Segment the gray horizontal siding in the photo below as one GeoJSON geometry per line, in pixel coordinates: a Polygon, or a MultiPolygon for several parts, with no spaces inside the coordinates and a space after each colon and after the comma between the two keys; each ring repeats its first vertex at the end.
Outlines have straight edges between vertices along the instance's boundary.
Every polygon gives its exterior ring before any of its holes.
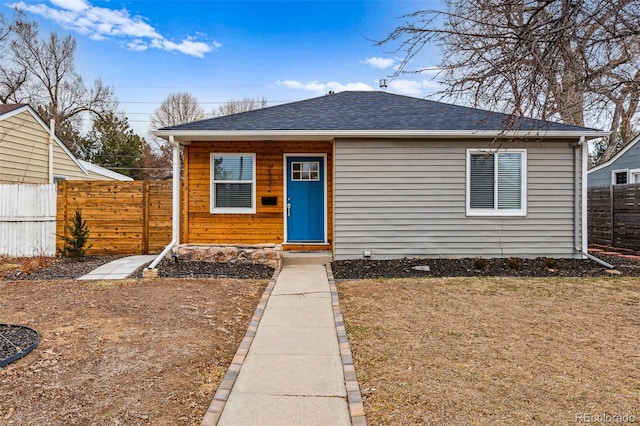
{"type": "Polygon", "coordinates": [[[608,165],[598,170],[589,172],[588,177],[588,187],[610,186],[612,183],[612,178],[611,174],[613,170],[622,170],[626,169],[630,170],[635,169],[640,169],[640,142],[637,142],[619,157],[608,165]]]}
{"type": "Polygon", "coordinates": [[[574,257],[574,148],[567,142],[519,145],[513,148],[526,148],[528,161],[527,217],[467,217],[465,209],[465,169],[467,148],[486,148],[486,141],[452,141],[432,142],[410,141],[368,141],[338,140],[335,144],[335,224],[334,247],[336,259],[359,258],[364,250],[371,250],[375,258],[414,257],[502,257],[506,256],[537,257],[541,256],[574,257]]]}

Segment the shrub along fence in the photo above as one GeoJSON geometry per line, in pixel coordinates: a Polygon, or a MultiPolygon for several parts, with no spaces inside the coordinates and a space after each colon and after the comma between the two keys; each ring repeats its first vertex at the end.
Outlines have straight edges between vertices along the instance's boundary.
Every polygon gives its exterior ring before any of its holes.
{"type": "Polygon", "coordinates": [[[616,247],[640,250],[640,184],[628,184],[626,185],[614,185],[607,187],[596,187],[588,189],[588,237],[590,243],[601,244],[616,247]]]}
{"type": "Polygon", "coordinates": [[[88,243],[91,247],[86,251],[88,255],[133,254],[158,254],[171,240],[172,190],[172,181],[166,181],[62,181],[58,183],[56,234],[56,246],[60,248],[64,244],[61,235],[68,235],[67,225],[74,216],[76,209],[80,209],[89,230],[88,243]]]}

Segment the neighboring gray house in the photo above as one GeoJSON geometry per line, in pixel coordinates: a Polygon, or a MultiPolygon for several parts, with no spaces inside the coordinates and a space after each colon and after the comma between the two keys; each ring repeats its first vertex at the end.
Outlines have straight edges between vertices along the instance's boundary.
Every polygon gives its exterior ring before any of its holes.
{"type": "Polygon", "coordinates": [[[636,183],[640,183],[640,142],[640,135],[638,135],[613,157],[607,161],[588,170],[588,186],[592,187],[607,186],[619,184],[636,183]]]}
{"type": "Polygon", "coordinates": [[[153,133],[184,149],[184,169],[181,243],[206,245],[278,243],[285,250],[330,250],[336,259],[369,257],[376,259],[408,257],[581,257],[587,248],[586,225],[586,179],[588,139],[606,136],[608,132],[551,122],[512,117],[498,113],[381,92],[345,92],[161,129],[153,133]]]}

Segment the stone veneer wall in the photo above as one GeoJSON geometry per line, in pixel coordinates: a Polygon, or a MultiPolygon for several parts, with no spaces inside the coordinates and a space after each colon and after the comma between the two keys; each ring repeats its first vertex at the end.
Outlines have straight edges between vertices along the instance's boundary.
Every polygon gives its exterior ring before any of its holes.
{"type": "Polygon", "coordinates": [[[194,244],[182,244],[173,249],[174,254],[181,260],[224,263],[233,262],[239,262],[259,264],[264,264],[276,268],[280,268],[282,253],[282,249],[280,245],[267,244],[251,245],[216,245],[194,244]]]}

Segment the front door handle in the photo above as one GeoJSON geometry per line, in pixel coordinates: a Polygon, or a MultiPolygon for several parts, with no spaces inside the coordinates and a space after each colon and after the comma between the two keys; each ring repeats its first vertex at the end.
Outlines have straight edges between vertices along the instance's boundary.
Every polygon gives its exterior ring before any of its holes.
{"type": "Polygon", "coordinates": [[[291,204],[289,203],[287,203],[287,216],[289,217],[291,214],[291,204]]]}

